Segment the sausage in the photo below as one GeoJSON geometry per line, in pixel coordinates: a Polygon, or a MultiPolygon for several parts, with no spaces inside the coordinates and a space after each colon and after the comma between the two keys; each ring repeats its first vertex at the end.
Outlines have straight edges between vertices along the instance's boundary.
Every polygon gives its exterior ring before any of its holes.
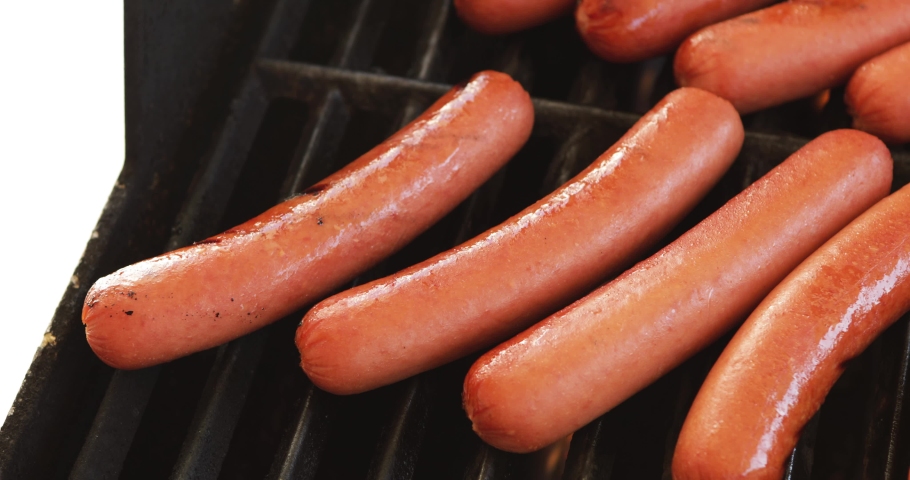
{"type": "Polygon", "coordinates": [[[603,59],[613,62],[636,62],[667,53],[676,47],[688,36],[700,28],[763,7],[777,0],[682,0],[661,2],[634,0],[581,0],[576,11],[576,22],[579,33],[590,49],[603,59]]]}
{"type": "Polygon", "coordinates": [[[845,100],[852,116],[854,128],[869,132],[890,143],[901,143],[910,142],[910,118],[907,114],[910,109],[910,95],[907,90],[908,84],[906,79],[910,79],[910,42],[886,52],[862,65],[852,77],[847,86],[845,100]]]}
{"type": "Polygon", "coordinates": [[[459,17],[472,28],[482,33],[493,35],[507,34],[530,28],[547,22],[570,12],[576,0],[455,0],[454,4],[459,17]]]}
{"type": "Polygon", "coordinates": [[[672,468],[675,480],[702,479],[779,479],[783,477],[785,461],[793,449],[804,426],[821,405],[826,395],[844,370],[844,364],[858,355],[884,330],[910,309],[910,206],[910,187],[904,187],[864,213],[814,253],[769,294],[731,340],[709,374],[690,409],[675,450],[672,468]]]}
{"type": "Polygon", "coordinates": [[[842,130],[821,135],[671,244],[602,287],[482,356],[471,368],[464,384],[463,403],[476,431],[487,443],[504,450],[522,453],[539,449],[570,433],[609,410],[672,369],[735,325],[790,271],[843,226],[889,192],[892,166],[889,150],[876,138],[858,131],[842,130]]]}
{"type": "Polygon", "coordinates": [[[748,113],[808,96],[845,82],[851,73],[865,61],[901,43],[910,41],[910,3],[905,0],[792,0],[704,28],[683,42],[676,55],[674,69],[679,85],[703,88],[731,101],[741,113],[748,113]]]}
{"type": "Polygon", "coordinates": [[[740,150],[744,133],[739,117],[728,102],[696,88],[673,91],[616,143],[570,182],[500,225],[455,248],[387,278],[362,285],[321,302],[306,314],[296,336],[303,370],[318,387],[336,394],[358,393],[412,376],[508,338],[542,317],[581,296],[651,246],[685,215],[725,172],[740,150]]]}
{"type": "Polygon", "coordinates": [[[98,280],[87,294],[82,316],[89,345],[103,362],[120,369],[135,369],[161,363],[227,342],[264,326],[324,296],[400,248],[447,213],[509,160],[529,138],[533,122],[533,108],[528,93],[507,75],[496,72],[480,72],[467,83],[448,92],[413,122],[344,168],[299,195],[230,230],[193,245],[124,268],[98,280]]]}

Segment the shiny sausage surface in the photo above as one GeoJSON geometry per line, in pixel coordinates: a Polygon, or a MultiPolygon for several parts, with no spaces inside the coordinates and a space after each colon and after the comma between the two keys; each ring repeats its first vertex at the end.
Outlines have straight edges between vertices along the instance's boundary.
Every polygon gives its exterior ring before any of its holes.
{"type": "Polygon", "coordinates": [[[887,52],[863,64],[851,78],[846,90],[845,100],[852,116],[854,128],[869,132],[890,143],[903,143],[910,142],[910,43],[906,43],[887,52]]]}
{"type": "Polygon", "coordinates": [[[574,431],[633,395],[735,326],[781,280],[806,257],[851,220],[888,193],[893,173],[890,152],[878,139],[853,129],[822,134],[671,244],[601,288],[482,356],[469,371],[464,388],[464,405],[478,435],[497,448],[521,453],[539,449],[574,431]]]}
{"type": "Polygon", "coordinates": [[[578,31],[590,49],[603,59],[613,62],[636,62],[670,52],[688,36],[700,28],[771,4],[774,0],[581,0],[576,11],[576,20],[578,31]]]}
{"type": "Polygon", "coordinates": [[[910,40],[910,2],[903,0],[792,0],[704,28],[686,40],[678,50],[675,60],[675,75],[679,85],[703,88],[731,101],[741,113],[748,113],[811,95],[844,82],[865,61],[895,46],[910,40]]]}
{"type": "Polygon", "coordinates": [[[466,84],[450,91],[413,122],[358,159],[306,191],[239,226],[191,246],[128,266],[98,280],[88,293],[82,313],[89,345],[103,361],[116,368],[135,369],[160,363],[227,342],[270,323],[322,297],[403,246],[451,210],[511,158],[529,137],[533,122],[533,108],[528,94],[506,74],[483,71],[466,84]]]}
{"type": "Polygon", "coordinates": [[[701,90],[683,89],[672,92],[615,144],[570,182],[500,225],[455,248],[394,275],[348,290],[319,303],[306,315],[296,335],[302,367],[317,386],[336,394],[352,394],[385,385],[443,364],[504,339],[589,291],[599,282],[632,261],[676,224],[722,176],[739,152],[744,136],[739,116],[728,102],[701,90]]]}
{"type": "Polygon", "coordinates": [[[472,28],[482,33],[494,35],[512,33],[539,25],[569,13],[575,4],[575,0],[455,0],[454,4],[460,18],[472,28]]]}
{"type": "Polygon", "coordinates": [[[882,332],[910,308],[910,187],[905,187],[870,209],[841,231],[792,272],[757,308],[730,342],[710,372],[688,414],[675,451],[673,469],[674,479],[780,479],[784,473],[784,464],[797,442],[801,430],[819,408],[847,362],[857,356],[882,332]]]}

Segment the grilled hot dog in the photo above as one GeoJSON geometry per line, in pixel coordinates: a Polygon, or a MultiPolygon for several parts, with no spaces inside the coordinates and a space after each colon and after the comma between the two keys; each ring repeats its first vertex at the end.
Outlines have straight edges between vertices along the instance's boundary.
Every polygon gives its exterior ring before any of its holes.
{"type": "Polygon", "coordinates": [[[861,353],[879,334],[910,308],[910,194],[910,187],[905,187],[870,209],[840,232],[792,272],[757,308],[730,342],[711,371],[692,405],[678,441],[673,462],[673,472],[675,480],[706,479],[782,479],[785,462],[796,443],[803,427],[821,405],[827,393],[844,370],[844,364],[861,353]]]}
{"type": "Polygon", "coordinates": [[[475,30],[488,34],[507,34],[533,27],[544,23],[570,12],[575,0],[455,0],[454,4],[460,18],[475,30]]]}
{"type": "Polygon", "coordinates": [[[589,48],[598,56],[612,62],[636,62],[669,52],[699,28],[766,6],[776,0],[686,0],[664,1],[618,0],[581,0],[576,11],[577,28],[589,48]]]}
{"type": "Polygon", "coordinates": [[[907,89],[910,85],[910,42],[891,50],[863,64],[852,77],[847,86],[845,100],[852,115],[854,128],[869,132],[890,143],[899,143],[910,142],[910,94],[907,89]]]}
{"type": "Polygon", "coordinates": [[[683,43],[675,57],[675,74],[679,85],[703,88],[731,101],[741,113],[747,113],[811,95],[846,81],[851,73],[865,61],[899,44],[910,41],[910,3],[905,0],[792,0],[701,29],[683,43]]]}
{"type": "Polygon", "coordinates": [[[412,123],[335,174],[298,196],[231,230],[194,245],[128,266],[98,280],[88,293],[82,315],[89,345],[102,360],[115,368],[132,369],[153,365],[224,343],[266,325],[323,296],[398,249],[451,210],[512,157],[529,137],[533,122],[533,108],[528,94],[506,74],[482,71],[463,86],[451,90],[412,123]]]}
{"type": "Polygon", "coordinates": [[[670,245],[601,288],[482,356],[469,371],[464,388],[464,405],[477,433],[487,442],[500,449],[523,452],[539,449],[570,433],[609,410],[666,373],[736,324],[782,279],[809,254],[861,212],[888,193],[892,168],[889,150],[877,139],[859,131],[841,129],[814,140],[670,245]]]}
{"type": "Polygon", "coordinates": [[[570,182],[500,225],[451,250],[387,278],[362,285],[321,302],[308,312],[296,334],[302,367],[317,386],[336,394],[352,394],[385,385],[440,365],[512,335],[549,313],[577,298],[653,244],[689,211],[729,167],[741,147],[744,132],[738,115],[728,102],[696,88],[673,91],[612,147],[570,182]]]}

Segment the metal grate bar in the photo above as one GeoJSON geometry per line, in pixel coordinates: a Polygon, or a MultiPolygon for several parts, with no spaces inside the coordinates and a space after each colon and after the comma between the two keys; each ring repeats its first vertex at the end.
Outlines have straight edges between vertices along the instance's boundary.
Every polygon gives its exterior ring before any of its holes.
{"type": "Polygon", "coordinates": [[[891,480],[899,478],[904,474],[898,463],[897,458],[901,453],[898,448],[900,438],[899,435],[902,424],[907,422],[906,416],[902,415],[905,396],[908,386],[908,371],[910,371],[910,323],[908,323],[904,330],[905,330],[901,359],[901,363],[898,376],[894,404],[894,412],[891,420],[887,456],[887,460],[884,477],[885,480],[891,480]]]}
{"type": "Polygon", "coordinates": [[[329,175],[332,166],[331,162],[323,161],[334,157],[342,140],[344,131],[350,119],[349,107],[340,93],[336,89],[327,93],[326,97],[317,110],[315,117],[305,129],[301,138],[301,143],[295,158],[300,158],[295,174],[289,177],[291,184],[283,186],[283,191],[288,192],[292,195],[302,191],[315,181],[329,175]]]}
{"type": "Polygon", "coordinates": [[[811,478],[814,455],[815,440],[821,413],[817,412],[809,421],[803,431],[799,441],[787,461],[785,467],[783,480],[808,480],[811,478]]]}
{"type": "Polygon", "coordinates": [[[171,478],[176,479],[215,479],[218,475],[235,427],[237,418],[244,404],[252,378],[259,363],[268,330],[260,330],[245,337],[243,342],[233,342],[226,348],[220,349],[200,402],[201,408],[194,419],[182,449],[171,478]]]}
{"type": "Polygon", "coordinates": [[[326,394],[311,384],[309,384],[302,401],[291,435],[286,436],[279,448],[267,479],[294,480],[309,480],[313,478],[316,472],[324,445],[330,418],[326,411],[326,394]]]}
{"type": "Polygon", "coordinates": [[[367,479],[384,480],[411,479],[414,473],[419,450],[425,434],[427,419],[429,415],[429,401],[425,382],[422,376],[417,376],[405,382],[403,395],[399,403],[391,424],[387,426],[379,444],[379,450],[374,456],[367,479]]]}
{"type": "Polygon", "coordinates": [[[464,480],[508,480],[521,478],[514,474],[515,468],[514,464],[516,455],[498,450],[482,442],[478,442],[479,448],[474,460],[469,466],[464,476],[464,480]]]}
{"type": "Polygon", "coordinates": [[[133,372],[118,371],[114,374],[108,388],[108,392],[99,408],[99,413],[87,437],[79,457],[70,474],[69,479],[89,479],[96,480],[115,479],[119,477],[122,463],[129,449],[131,442],[123,439],[132,439],[160,372],[160,367],[153,367],[133,372]]]}
{"type": "Polygon", "coordinates": [[[579,430],[574,434],[566,463],[566,469],[563,479],[568,480],[606,480],[611,478],[613,465],[616,458],[616,436],[606,433],[613,427],[609,423],[612,417],[602,416],[579,430]]]}
{"type": "Polygon", "coordinates": [[[420,80],[426,80],[434,78],[440,61],[440,47],[446,24],[450,14],[451,9],[449,0],[433,0],[428,17],[427,28],[425,33],[418,42],[419,46],[418,51],[422,52],[417,65],[417,72],[414,77],[420,80]]]}
{"type": "MultiPolygon", "coordinates": [[[[306,102],[310,102],[330,89],[337,88],[348,101],[366,110],[392,112],[412,95],[424,102],[431,102],[449,90],[452,86],[415,80],[361,72],[353,72],[337,68],[269,59],[259,61],[259,71],[265,88],[274,96],[290,98],[306,102]]],[[[571,133],[578,122],[590,122],[596,127],[630,128],[639,117],[637,115],[548,100],[533,99],[535,110],[535,134],[550,138],[562,139],[571,133]]],[[[762,135],[767,140],[776,141],[778,137],[762,135]]]]}
{"type": "Polygon", "coordinates": [[[336,55],[331,63],[341,67],[359,70],[369,67],[376,47],[383,28],[388,19],[388,0],[362,0],[357,9],[349,32],[336,55]]]}

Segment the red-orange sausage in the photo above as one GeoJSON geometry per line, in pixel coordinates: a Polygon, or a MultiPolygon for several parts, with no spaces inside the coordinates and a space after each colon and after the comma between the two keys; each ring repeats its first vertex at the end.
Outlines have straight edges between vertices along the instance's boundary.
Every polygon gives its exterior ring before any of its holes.
{"type": "Polygon", "coordinates": [[[357,393],[400,380],[448,362],[513,335],[541,317],[579,297],[652,245],[689,211],[729,167],[742,145],[743,131],[739,117],[729,103],[701,90],[683,89],[671,93],[587,169],[558,190],[498,226],[460,246],[392,276],[347,291],[323,301],[307,313],[296,335],[303,368],[316,385],[335,394],[357,393]]]}
{"type": "Polygon", "coordinates": [[[792,272],[756,309],[728,345],[706,379],[686,419],[674,454],[673,471],[675,480],[714,479],[781,479],[785,463],[805,424],[822,404],[826,395],[843,371],[845,362],[857,356],[884,330],[910,308],[910,187],[906,187],[877,204],[841,231],[792,272]]]}
{"type": "Polygon", "coordinates": [[[845,82],[850,74],[865,61],[899,44],[910,40],[910,3],[906,0],[793,0],[705,28],[686,40],[678,50],[675,61],[675,74],[679,85],[703,88],[731,101],[741,113],[751,112],[807,96],[845,82]]]}
{"type": "Polygon", "coordinates": [[[892,166],[889,151],[879,140],[860,131],[842,130],[823,135],[799,151],[673,243],[598,290],[482,356],[469,371],[464,388],[464,405],[477,433],[490,444],[505,451],[524,452],[539,449],[568,434],[624,401],[721,335],[739,321],[796,265],[857,215],[889,192],[892,166]]]}
{"type": "Polygon", "coordinates": [[[533,27],[547,22],[570,12],[576,0],[455,0],[454,4],[460,18],[472,28],[482,33],[495,35],[511,33],[533,27]]]}
{"type": "Polygon", "coordinates": [[[845,99],[852,115],[854,128],[869,132],[890,143],[901,143],[910,142],[910,80],[910,42],[879,56],[862,65],[853,76],[847,86],[845,99]]]}
{"type": "Polygon", "coordinates": [[[591,50],[600,57],[613,62],[636,62],[669,52],[678,45],[688,36],[700,28],[762,7],[775,2],[775,0],[581,0],[576,11],[576,19],[578,31],[591,50]]]}
{"type": "Polygon", "coordinates": [[[512,157],[529,138],[533,122],[533,108],[528,94],[506,74],[483,71],[462,87],[451,90],[413,122],[353,162],[300,195],[231,230],[194,245],[131,265],[99,280],[88,292],[83,312],[87,339],[94,352],[105,362],[117,368],[134,369],[157,364],[224,343],[270,323],[323,296],[398,249],[451,210],[512,157]]]}

